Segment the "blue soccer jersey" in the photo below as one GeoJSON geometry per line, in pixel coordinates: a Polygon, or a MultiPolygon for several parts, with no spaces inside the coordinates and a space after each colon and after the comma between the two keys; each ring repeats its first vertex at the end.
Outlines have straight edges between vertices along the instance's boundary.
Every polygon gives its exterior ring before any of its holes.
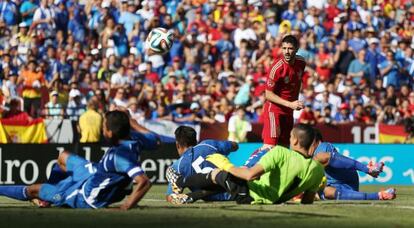
{"type": "Polygon", "coordinates": [[[138,142],[138,146],[143,150],[153,150],[157,148],[159,139],[159,135],[156,134],[152,132],[146,133],[146,134],[135,131],[131,131],[130,134],[131,140],[136,141],[138,142]]]}
{"type": "Polygon", "coordinates": [[[137,141],[123,141],[117,146],[111,147],[96,166],[96,172],[91,176],[87,180],[82,186],[80,192],[82,195],[85,202],[92,208],[98,208],[105,207],[110,204],[116,202],[121,201],[125,196],[131,192],[131,185],[132,181],[136,176],[143,175],[144,172],[138,161],[138,156],[140,152],[137,141]]]}
{"type": "MultiPolygon", "coordinates": [[[[211,162],[206,161],[206,157],[211,154],[218,153],[222,154],[226,156],[233,151],[232,142],[228,141],[204,140],[195,146],[188,149],[183,153],[181,157],[172,164],[172,168],[184,177],[188,177],[194,174],[199,173],[208,173],[217,167],[210,163],[211,162]]],[[[208,197],[204,200],[218,201],[229,200],[231,196],[227,193],[220,193],[208,197]]],[[[170,183],[167,190],[167,194],[172,194],[170,183]]],[[[190,189],[194,191],[198,189],[190,189]]]]}
{"type": "MultiPolygon", "coordinates": [[[[325,169],[325,173],[327,180],[327,186],[331,186],[339,188],[343,185],[356,191],[358,191],[359,187],[359,178],[356,169],[335,168],[328,165],[325,169]]],[[[321,142],[316,149],[313,156],[315,156],[320,153],[330,153],[331,157],[338,153],[335,147],[330,143],[325,142],[321,142]]]]}

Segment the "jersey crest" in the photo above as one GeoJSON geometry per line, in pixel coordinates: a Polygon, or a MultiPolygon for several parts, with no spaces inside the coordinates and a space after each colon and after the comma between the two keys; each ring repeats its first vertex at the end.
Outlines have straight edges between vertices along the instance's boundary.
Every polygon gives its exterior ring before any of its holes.
{"type": "Polygon", "coordinates": [[[285,84],[288,84],[290,80],[289,77],[290,76],[285,76],[284,79],[285,84]]]}

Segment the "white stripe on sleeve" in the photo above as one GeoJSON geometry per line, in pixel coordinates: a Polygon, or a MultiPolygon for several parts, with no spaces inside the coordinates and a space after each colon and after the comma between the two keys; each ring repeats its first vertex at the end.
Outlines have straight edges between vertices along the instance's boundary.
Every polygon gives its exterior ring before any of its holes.
{"type": "Polygon", "coordinates": [[[133,176],[134,178],[134,175],[140,172],[144,172],[143,171],[140,167],[134,167],[133,169],[129,170],[127,174],[128,174],[128,176],[132,178],[133,176]]]}

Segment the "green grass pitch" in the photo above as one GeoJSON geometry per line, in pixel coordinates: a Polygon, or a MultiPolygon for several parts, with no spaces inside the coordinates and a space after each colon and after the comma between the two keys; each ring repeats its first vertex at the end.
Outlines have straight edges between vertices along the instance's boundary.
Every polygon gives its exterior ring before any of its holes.
{"type": "MultiPolygon", "coordinates": [[[[0,197],[0,227],[4,228],[15,227],[92,227],[96,228],[105,227],[167,227],[172,228],[191,227],[195,228],[202,227],[216,228],[221,227],[230,228],[253,227],[257,228],[268,227],[388,227],[414,227],[414,186],[397,186],[397,199],[393,201],[319,201],[312,205],[301,205],[293,203],[278,205],[237,205],[233,202],[217,202],[211,203],[199,202],[189,205],[177,206],[166,203],[164,193],[166,186],[160,185],[155,185],[140,203],[140,207],[127,211],[118,211],[113,208],[94,210],[55,208],[40,209],[27,202],[22,202],[0,197]]],[[[363,186],[362,191],[376,191],[384,186],[363,186]]]]}

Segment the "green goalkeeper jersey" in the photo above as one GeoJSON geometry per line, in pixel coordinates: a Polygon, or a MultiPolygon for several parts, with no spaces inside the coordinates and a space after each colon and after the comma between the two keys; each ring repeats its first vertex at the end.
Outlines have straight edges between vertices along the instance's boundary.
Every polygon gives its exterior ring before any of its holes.
{"type": "Polygon", "coordinates": [[[265,172],[260,178],[260,179],[248,182],[251,197],[253,198],[255,204],[269,204],[285,202],[294,196],[304,191],[317,192],[320,183],[324,175],[324,168],[320,163],[310,158],[306,158],[297,152],[288,149],[281,146],[276,146],[263,156],[258,163],[262,166],[265,172]]]}

